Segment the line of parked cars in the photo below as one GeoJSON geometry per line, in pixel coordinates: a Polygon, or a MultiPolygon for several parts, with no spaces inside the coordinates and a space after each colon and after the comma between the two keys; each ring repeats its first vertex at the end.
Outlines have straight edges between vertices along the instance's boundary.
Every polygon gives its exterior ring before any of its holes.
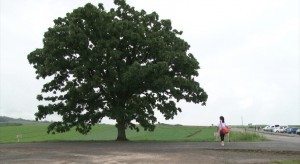
{"type": "Polygon", "coordinates": [[[265,126],[263,129],[263,131],[267,131],[277,133],[282,133],[295,134],[299,134],[300,136],[300,127],[299,129],[294,127],[290,127],[285,125],[267,125],[269,126],[265,126]]]}

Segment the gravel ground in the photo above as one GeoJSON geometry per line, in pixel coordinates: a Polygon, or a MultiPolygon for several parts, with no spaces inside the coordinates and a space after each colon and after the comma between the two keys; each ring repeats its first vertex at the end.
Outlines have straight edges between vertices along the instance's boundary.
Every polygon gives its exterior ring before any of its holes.
{"type": "Polygon", "coordinates": [[[232,142],[228,143],[222,148],[218,142],[57,142],[35,143],[1,144],[0,145],[0,163],[8,164],[11,163],[52,163],[56,164],[75,163],[93,163],[116,164],[124,164],[153,163],[159,164],[162,163],[178,164],[187,163],[202,163],[206,164],[221,163],[269,163],[273,161],[292,160],[300,160],[300,137],[291,137],[282,139],[272,135],[272,141],[264,142],[232,142]]]}

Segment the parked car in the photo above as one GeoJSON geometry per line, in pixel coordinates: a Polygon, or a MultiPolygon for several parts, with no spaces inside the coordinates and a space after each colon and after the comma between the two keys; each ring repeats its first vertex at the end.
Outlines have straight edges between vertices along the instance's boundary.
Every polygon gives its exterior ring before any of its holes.
{"type": "Polygon", "coordinates": [[[287,132],[290,134],[296,134],[297,128],[291,127],[292,128],[288,128],[287,132]]]}
{"type": "Polygon", "coordinates": [[[285,127],[287,128],[280,129],[279,132],[282,133],[287,133],[287,132],[289,128],[290,127],[285,127]]]}
{"type": "Polygon", "coordinates": [[[296,132],[296,134],[300,135],[300,129],[297,129],[296,132]]]}
{"type": "Polygon", "coordinates": [[[281,133],[285,131],[286,128],[287,130],[288,126],[283,125],[283,126],[274,127],[272,130],[272,132],[278,133],[281,132],[281,133]]]}
{"type": "Polygon", "coordinates": [[[274,127],[275,128],[278,128],[280,126],[278,125],[272,125],[268,126],[265,130],[266,131],[273,132],[274,127]]]}
{"type": "Polygon", "coordinates": [[[263,131],[268,131],[269,130],[271,126],[265,126],[263,129],[263,131]]]}

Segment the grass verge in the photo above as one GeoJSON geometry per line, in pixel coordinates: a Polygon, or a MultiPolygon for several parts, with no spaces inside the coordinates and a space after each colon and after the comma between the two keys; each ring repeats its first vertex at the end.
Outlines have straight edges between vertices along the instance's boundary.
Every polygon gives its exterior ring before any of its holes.
{"type": "Polygon", "coordinates": [[[231,132],[230,137],[230,141],[235,142],[239,142],[248,141],[252,142],[267,141],[267,139],[261,135],[254,133],[237,132],[231,132]]]}
{"type": "Polygon", "coordinates": [[[268,164],[300,164],[300,160],[289,160],[285,161],[275,161],[268,164]]]}

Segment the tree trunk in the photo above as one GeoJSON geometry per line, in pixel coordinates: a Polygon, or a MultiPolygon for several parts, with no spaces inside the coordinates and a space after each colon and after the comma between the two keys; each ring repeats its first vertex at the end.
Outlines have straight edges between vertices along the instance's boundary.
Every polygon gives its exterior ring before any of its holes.
{"type": "Polygon", "coordinates": [[[125,123],[121,121],[117,121],[116,128],[117,126],[118,131],[118,135],[116,140],[119,141],[128,141],[128,139],[126,137],[126,131],[125,133],[126,128],[125,123]]]}

